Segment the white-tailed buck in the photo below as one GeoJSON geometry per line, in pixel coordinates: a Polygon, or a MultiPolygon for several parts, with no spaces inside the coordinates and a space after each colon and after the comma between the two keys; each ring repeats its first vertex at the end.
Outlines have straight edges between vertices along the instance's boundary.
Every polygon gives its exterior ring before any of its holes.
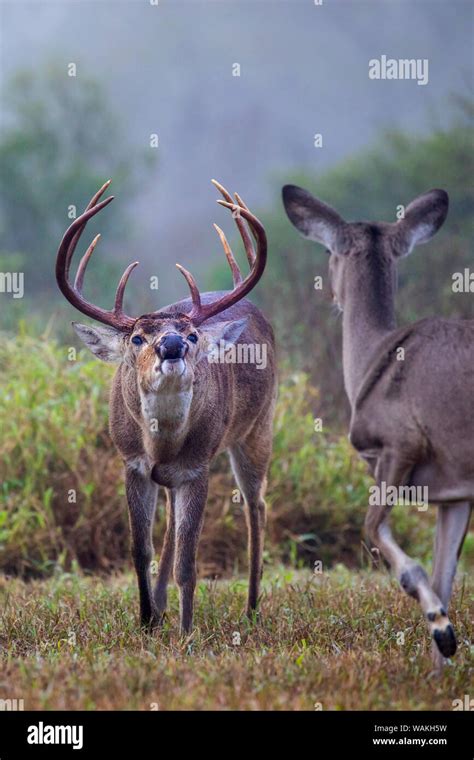
{"type": "Polygon", "coordinates": [[[351,406],[350,441],[367,462],[381,492],[388,488],[427,487],[429,501],[438,505],[434,563],[431,581],[422,567],[405,554],[392,536],[389,525],[390,506],[381,502],[369,507],[366,522],[368,536],[391,566],[405,592],[418,600],[434,639],[433,654],[438,665],[456,652],[456,641],[448,610],[457,563],[467,529],[474,496],[474,322],[432,317],[397,329],[395,321],[395,297],[398,259],[409,254],[416,245],[427,242],[443,224],[448,211],[448,195],[442,190],[432,190],[416,198],[405,210],[404,218],[395,223],[346,223],[336,211],[301,188],[289,185],[283,187],[283,202],[290,220],[305,237],[323,244],[329,252],[329,273],[334,299],[343,311],[343,367],[345,387],[351,406]]]}
{"type": "Polygon", "coordinates": [[[262,567],[262,549],[265,519],[264,490],[272,443],[272,424],[276,387],[273,331],[258,308],[244,298],[260,280],[266,264],[267,244],[263,226],[236,194],[236,204],[221,185],[214,183],[226,200],[218,202],[231,209],[245,246],[250,271],[244,281],[222,230],[216,227],[233,275],[234,290],[201,294],[191,273],[179,267],[190,288],[191,298],[139,317],[128,317],[123,310],[123,295],[129,275],[138,262],[127,267],[118,285],[113,310],[107,311],[86,301],[81,291],[85,270],[99,236],[95,238],[80,261],[73,286],[68,280],[73,253],[87,222],[114,198],[98,201],[108,186],[108,181],[94,196],[83,213],[68,228],[58,250],[56,268],[57,284],[68,301],[84,314],[108,326],[102,327],[74,324],[76,332],[90,350],[103,361],[119,363],[113,382],[110,403],[110,433],[123,459],[132,538],[132,553],[139,584],[141,621],[143,625],[160,624],[166,607],[167,585],[172,567],[179,590],[181,633],[187,633],[192,629],[194,591],[196,582],[196,553],[207,495],[210,462],[221,450],[228,450],[236,479],[244,498],[248,529],[250,576],[247,609],[249,616],[257,605],[262,567]],[[152,590],[150,568],[153,557],[152,529],[159,485],[167,491],[167,528],[159,564],[156,587],[152,590]],[[261,365],[215,361],[216,345],[265,345],[267,361],[261,365]]]}

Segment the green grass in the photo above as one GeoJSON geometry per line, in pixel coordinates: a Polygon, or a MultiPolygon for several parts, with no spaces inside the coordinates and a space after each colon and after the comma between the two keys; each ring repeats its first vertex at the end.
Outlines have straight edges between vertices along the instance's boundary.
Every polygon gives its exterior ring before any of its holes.
{"type": "Polygon", "coordinates": [[[417,605],[401,593],[396,582],[383,572],[351,572],[342,566],[318,576],[307,571],[271,570],[266,569],[260,621],[251,625],[244,616],[246,580],[200,582],[196,595],[195,633],[184,642],[178,637],[177,592],[171,587],[170,611],[163,631],[148,635],[137,628],[137,594],[133,577],[127,573],[103,579],[85,577],[76,572],[28,582],[0,577],[0,699],[23,699],[25,709],[123,709],[314,710],[318,702],[324,710],[452,709],[452,701],[472,692],[473,661],[469,643],[472,639],[473,583],[460,574],[452,608],[452,618],[457,631],[459,651],[440,677],[431,672],[429,637],[417,605]],[[403,645],[396,642],[400,632],[406,637],[403,645]]]}
{"type": "MultiPolygon", "coordinates": [[[[7,573],[26,577],[51,575],[58,565],[67,570],[76,562],[82,569],[102,573],[126,568],[129,556],[129,533],[121,461],[108,436],[108,392],[113,368],[80,351],[72,361],[69,347],[21,332],[16,338],[1,337],[0,345],[0,568],[7,573]]],[[[326,568],[339,561],[356,568],[362,566],[361,536],[371,480],[343,433],[325,428],[319,433],[314,430],[314,419],[319,416],[320,396],[304,374],[292,374],[282,379],[275,417],[274,451],[268,481],[267,499],[269,507],[266,542],[266,559],[274,564],[285,563],[294,567],[311,566],[315,560],[322,560],[326,568]]],[[[202,577],[229,577],[246,569],[246,533],[241,503],[234,503],[235,484],[225,455],[220,457],[213,466],[199,559],[202,577]]],[[[431,550],[434,509],[424,513],[402,506],[393,512],[394,530],[402,546],[412,555],[427,561],[431,550]]],[[[160,545],[164,529],[162,492],[155,534],[156,547],[160,545]]],[[[467,539],[462,562],[472,563],[474,544],[472,533],[467,539]]]]}

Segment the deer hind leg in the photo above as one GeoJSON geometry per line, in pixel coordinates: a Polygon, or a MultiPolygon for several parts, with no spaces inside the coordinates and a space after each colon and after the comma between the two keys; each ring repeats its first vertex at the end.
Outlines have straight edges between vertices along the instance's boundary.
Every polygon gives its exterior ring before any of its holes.
{"type": "Polygon", "coordinates": [[[153,557],[152,526],[155,512],[157,493],[157,487],[147,475],[134,468],[127,466],[125,480],[132,538],[132,555],[138,581],[140,600],[140,618],[142,626],[148,626],[154,623],[156,619],[151,587],[150,565],[153,557]]]}
{"type": "Polygon", "coordinates": [[[154,592],[154,596],[157,615],[162,623],[167,604],[167,588],[171,571],[173,566],[175,546],[175,493],[173,489],[166,489],[166,513],[167,525],[159,564],[157,581],[154,592]]]}
{"type": "Polygon", "coordinates": [[[175,581],[179,589],[180,605],[180,631],[183,636],[191,631],[193,619],[193,605],[197,574],[196,569],[196,554],[203,521],[203,515],[207,497],[208,483],[208,477],[207,472],[176,488],[175,494],[175,544],[174,575],[175,581]]]}
{"type": "MultiPolygon", "coordinates": [[[[366,529],[369,537],[390,565],[404,591],[418,601],[427,621],[434,640],[444,658],[452,656],[457,648],[453,629],[442,601],[431,585],[425,570],[402,550],[393,537],[389,525],[390,506],[373,505],[369,507],[366,519],[366,529]]],[[[383,482],[388,486],[401,486],[406,484],[413,464],[400,460],[395,453],[384,451],[379,460],[376,470],[376,480],[379,487],[383,482]]]]}
{"type": "MultiPolygon", "coordinates": [[[[434,553],[433,571],[431,581],[433,589],[440,599],[445,610],[448,610],[457,564],[468,528],[471,512],[471,505],[468,501],[449,504],[443,504],[438,507],[438,512],[434,553]]],[[[432,654],[435,665],[442,666],[445,658],[439,653],[443,651],[437,640],[437,636],[443,636],[443,632],[438,633],[435,629],[432,654]]]]}
{"type": "Polygon", "coordinates": [[[249,585],[247,607],[247,616],[252,617],[258,604],[262,572],[264,535],[266,518],[266,505],[264,499],[266,483],[266,475],[271,453],[271,436],[262,435],[260,430],[260,436],[257,442],[253,436],[244,442],[232,447],[229,453],[232,467],[237,483],[244,497],[248,537],[249,569],[249,585]]]}

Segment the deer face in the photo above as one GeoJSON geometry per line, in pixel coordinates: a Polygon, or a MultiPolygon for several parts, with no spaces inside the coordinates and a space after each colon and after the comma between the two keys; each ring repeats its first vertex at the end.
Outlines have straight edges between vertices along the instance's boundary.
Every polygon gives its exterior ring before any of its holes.
{"type": "Polygon", "coordinates": [[[130,364],[136,368],[140,386],[147,391],[158,391],[162,388],[188,386],[194,380],[196,364],[207,359],[210,352],[220,340],[230,343],[235,342],[244,328],[246,319],[232,322],[220,322],[214,325],[195,327],[192,321],[187,316],[158,318],[154,315],[150,317],[141,317],[137,322],[129,339],[126,360],[130,364]]]}
{"type": "Polygon", "coordinates": [[[138,319],[129,338],[126,359],[127,363],[136,368],[139,384],[145,390],[157,390],[164,385],[172,383],[179,385],[186,384],[193,376],[195,364],[203,357],[203,349],[201,337],[197,330],[187,318],[149,318],[145,317],[138,319]]]}
{"type": "Polygon", "coordinates": [[[361,293],[373,290],[383,281],[393,290],[395,289],[397,262],[399,258],[408,255],[417,244],[427,242],[443,224],[448,212],[448,196],[444,190],[432,190],[418,197],[406,207],[404,217],[395,223],[346,223],[336,211],[301,188],[288,185],[283,188],[283,202],[289,219],[304,236],[325,246],[329,255],[329,277],[334,301],[343,309],[349,289],[361,293]]]}
{"type": "Polygon", "coordinates": [[[92,353],[105,362],[123,362],[135,370],[140,388],[147,392],[158,392],[163,389],[179,391],[190,386],[194,380],[196,365],[207,358],[221,340],[230,345],[237,341],[246,324],[246,318],[227,322],[220,321],[212,324],[195,327],[191,319],[184,315],[161,315],[154,314],[143,316],[137,319],[132,330],[127,334],[112,328],[82,325],[78,323],[73,323],[75,331],[92,353]]]}

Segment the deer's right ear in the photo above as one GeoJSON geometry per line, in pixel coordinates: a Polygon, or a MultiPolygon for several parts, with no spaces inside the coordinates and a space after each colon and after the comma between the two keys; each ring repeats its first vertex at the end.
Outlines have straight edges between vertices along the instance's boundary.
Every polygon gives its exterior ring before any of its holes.
{"type": "Polygon", "coordinates": [[[88,326],[74,322],[72,324],[77,335],[91,352],[105,362],[118,362],[122,360],[124,347],[123,333],[110,327],[104,327],[88,326]]]}
{"type": "Polygon", "coordinates": [[[345,225],[344,221],[334,209],[311,195],[308,191],[293,185],[285,185],[282,190],[282,198],[287,215],[294,226],[306,237],[322,244],[332,252],[335,252],[337,238],[339,233],[345,225]]]}

